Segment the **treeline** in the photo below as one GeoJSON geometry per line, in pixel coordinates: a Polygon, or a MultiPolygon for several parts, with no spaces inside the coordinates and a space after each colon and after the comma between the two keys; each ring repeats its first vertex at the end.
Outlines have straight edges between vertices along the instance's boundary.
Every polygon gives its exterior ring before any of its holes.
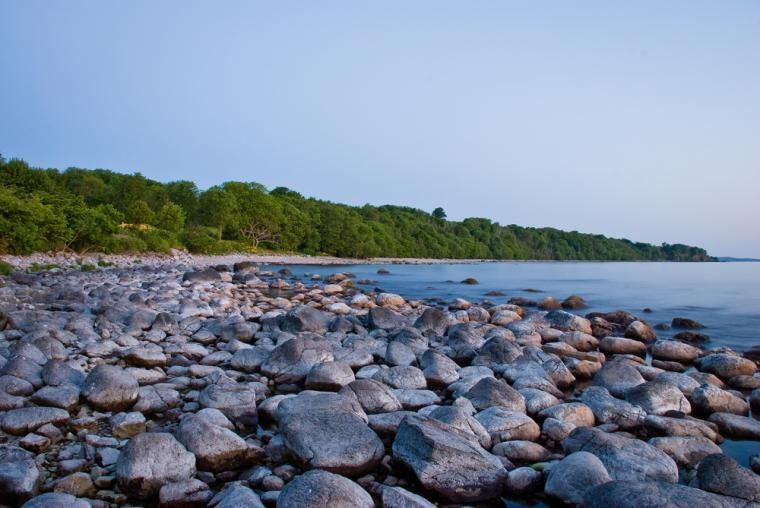
{"type": "Polygon", "coordinates": [[[64,171],[33,168],[20,159],[6,160],[0,157],[0,253],[23,254],[39,251],[93,251],[111,253],[156,251],[164,252],[172,248],[184,248],[197,253],[219,253],[264,248],[272,250],[351,257],[403,257],[578,260],[654,260],[699,261],[713,260],[704,249],[679,244],[659,246],[547,228],[527,228],[514,225],[503,226],[484,218],[469,218],[459,222],[446,220],[444,211],[439,208],[432,213],[401,206],[372,206],[354,207],[306,197],[281,186],[270,191],[258,183],[228,182],[201,192],[191,181],[157,182],[138,174],[127,175],[105,170],[68,169],[64,171]]]}

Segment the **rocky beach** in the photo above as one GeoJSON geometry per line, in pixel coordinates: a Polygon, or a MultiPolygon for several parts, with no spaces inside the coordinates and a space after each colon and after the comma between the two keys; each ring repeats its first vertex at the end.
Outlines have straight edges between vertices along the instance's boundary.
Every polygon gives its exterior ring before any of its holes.
{"type": "MultiPolygon", "coordinates": [[[[92,256],[4,258],[18,270],[0,278],[0,506],[49,507],[159,506],[164,508],[217,507],[386,507],[544,505],[555,506],[760,506],[760,456],[745,457],[746,468],[719,447],[724,440],[760,440],[760,422],[750,414],[760,407],[760,381],[754,356],[712,345],[700,331],[701,323],[675,314],[668,324],[681,332],[664,338],[655,323],[626,311],[586,312],[583,294],[536,298],[495,295],[486,300],[429,298],[417,300],[382,290],[341,270],[323,277],[289,269],[289,264],[348,264],[346,259],[275,256],[194,257],[179,253],[166,257],[92,256]]],[[[376,260],[372,263],[419,263],[425,260],[376,260]]]]}

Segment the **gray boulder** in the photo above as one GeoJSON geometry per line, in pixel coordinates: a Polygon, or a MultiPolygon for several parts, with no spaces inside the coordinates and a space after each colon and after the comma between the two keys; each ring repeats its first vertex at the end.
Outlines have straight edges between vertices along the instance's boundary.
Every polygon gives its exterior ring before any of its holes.
{"type": "Polygon", "coordinates": [[[324,333],[328,330],[328,325],[332,315],[309,306],[301,305],[289,311],[283,318],[280,327],[283,331],[294,333],[305,332],[324,333]]]}
{"type": "Polygon", "coordinates": [[[716,424],[721,434],[727,437],[738,438],[743,438],[755,440],[760,440],[760,422],[752,418],[744,416],[727,413],[722,413],[714,413],[709,417],[709,421],[716,424]]]}
{"type": "Polygon", "coordinates": [[[0,445],[0,497],[3,503],[19,504],[33,496],[37,491],[40,475],[33,454],[19,447],[4,445],[0,445]]]}
{"type": "Polygon", "coordinates": [[[419,495],[414,494],[400,487],[389,487],[387,486],[382,489],[382,496],[381,496],[383,508],[436,508],[435,505],[419,495]]]}
{"type": "Polygon", "coordinates": [[[719,446],[709,439],[702,436],[668,436],[653,438],[648,441],[651,445],[666,453],[681,467],[691,468],[698,464],[701,460],[710,455],[722,452],[719,446]]]}
{"type": "Polygon", "coordinates": [[[142,433],[132,438],[122,450],[116,464],[116,479],[120,489],[128,495],[140,499],[147,499],[157,495],[161,486],[167,483],[189,480],[195,473],[196,460],[194,455],[183,447],[170,433],[142,433]]]}
{"type": "Polygon", "coordinates": [[[277,508],[322,508],[326,507],[335,508],[374,508],[375,505],[370,495],[356,483],[340,475],[321,470],[312,470],[296,477],[283,488],[277,501],[277,508]]]}
{"type": "Polygon", "coordinates": [[[717,495],[698,489],[666,482],[656,481],[613,481],[589,489],[584,496],[583,508],[607,508],[613,506],[617,508],[639,508],[643,507],[676,508],[709,507],[714,508],[734,508],[747,507],[747,503],[730,497],[717,495]]]}
{"type": "Polygon", "coordinates": [[[605,466],[611,477],[616,480],[635,481],[642,481],[646,480],[678,482],[678,468],[675,462],[666,454],[646,442],[611,433],[606,433],[596,428],[586,427],[577,427],[562,443],[563,450],[567,453],[571,453],[579,451],[587,451],[597,456],[605,466]]]}
{"type": "Polygon", "coordinates": [[[677,386],[667,381],[658,380],[654,380],[633,387],[627,390],[625,397],[627,401],[644,409],[648,414],[663,415],[670,411],[677,411],[687,414],[691,413],[691,406],[689,402],[677,386]]]}
{"type": "Polygon", "coordinates": [[[47,407],[23,407],[25,408],[14,409],[0,413],[0,429],[10,434],[19,435],[23,435],[33,431],[42,426],[49,423],[58,424],[66,423],[70,417],[67,411],[59,408],[47,407]]]}
{"type": "Polygon", "coordinates": [[[423,488],[434,492],[449,502],[456,503],[469,503],[499,497],[508,474],[499,459],[482,448],[475,437],[454,427],[431,418],[420,416],[409,416],[402,421],[393,444],[393,458],[411,470],[415,475],[423,488]]]}
{"type": "Polygon", "coordinates": [[[402,405],[392,389],[381,382],[373,379],[357,379],[341,389],[339,393],[341,394],[354,396],[358,401],[364,411],[368,414],[373,414],[394,412],[402,410],[402,405]]]}
{"type": "Polygon", "coordinates": [[[612,423],[617,425],[622,429],[632,429],[641,425],[646,415],[645,411],[640,407],[618,399],[612,396],[606,388],[592,386],[583,391],[581,397],[581,401],[589,407],[593,413],[597,423],[602,424],[612,423]]]}
{"type": "Polygon", "coordinates": [[[294,397],[283,400],[279,405],[276,412],[279,429],[284,443],[289,453],[297,463],[304,467],[316,468],[350,476],[358,476],[374,469],[380,462],[384,454],[384,445],[378,436],[367,424],[367,417],[355,397],[333,393],[304,391],[294,397]]]}
{"type": "Polygon", "coordinates": [[[496,406],[513,411],[525,413],[526,411],[525,400],[521,393],[509,386],[506,382],[498,380],[492,377],[485,377],[477,382],[473,387],[464,394],[465,398],[469,399],[476,409],[485,409],[496,406]]]}
{"type": "Polygon", "coordinates": [[[254,389],[246,385],[224,380],[217,383],[208,385],[200,394],[198,401],[202,407],[218,409],[239,427],[253,427],[257,424],[256,393],[254,389]]]}
{"type": "Polygon", "coordinates": [[[739,415],[747,415],[749,411],[749,405],[744,399],[737,396],[730,392],[710,384],[703,384],[694,390],[691,396],[691,400],[696,410],[702,413],[708,414],[716,412],[731,413],[739,415]]]}
{"type": "Polygon", "coordinates": [[[188,414],[182,420],[178,428],[176,435],[179,442],[195,455],[198,468],[202,470],[216,472],[236,469],[248,465],[250,461],[247,444],[242,438],[227,428],[216,424],[208,419],[198,415],[188,414]]]}
{"type": "Polygon", "coordinates": [[[580,451],[571,454],[552,466],[549,472],[545,486],[545,492],[549,495],[571,505],[580,505],[587,490],[591,488],[608,482],[612,480],[603,463],[593,454],[584,451],[580,451]]]}
{"type": "Polygon", "coordinates": [[[593,376],[593,385],[606,388],[613,396],[620,398],[624,398],[627,390],[644,383],[644,379],[637,369],[631,365],[623,361],[615,361],[614,360],[605,363],[601,369],[593,376]]]}
{"type": "Polygon", "coordinates": [[[288,340],[276,347],[261,368],[262,373],[271,378],[277,383],[301,383],[315,365],[334,360],[332,348],[329,342],[322,337],[312,334],[305,334],[288,340]]]}
{"type": "Polygon", "coordinates": [[[760,501],[760,476],[748,469],[743,467],[732,458],[719,451],[704,458],[698,466],[696,478],[699,488],[714,493],[743,499],[756,502],[760,501]]]}
{"type": "Polygon", "coordinates": [[[90,503],[83,499],[79,499],[71,494],[55,492],[49,492],[35,497],[23,504],[21,508],[89,508],[91,507],[90,503]]]}
{"type": "Polygon", "coordinates": [[[131,407],[137,401],[139,390],[138,380],[131,374],[125,370],[111,365],[101,364],[94,368],[85,379],[82,390],[82,395],[95,409],[106,411],[122,411],[131,407]]]}

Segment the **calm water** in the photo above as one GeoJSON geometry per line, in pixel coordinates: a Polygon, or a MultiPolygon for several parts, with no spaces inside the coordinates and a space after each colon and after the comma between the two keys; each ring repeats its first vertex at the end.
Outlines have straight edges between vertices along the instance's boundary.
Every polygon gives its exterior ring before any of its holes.
{"type": "MultiPolygon", "coordinates": [[[[323,276],[340,271],[351,271],[358,279],[369,279],[374,282],[368,288],[376,287],[412,298],[442,298],[446,300],[461,297],[477,302],[487,299],[496,303],[505,303],[510,296],[521,296],[541,301],[546,295],[561,299],[572,294],[582,295],[590,307],[579,313],[622,309],[638,315],[652,324],[671,321],[675,316],[695,319],[708,327],[701,331],[712,337],[707,347],[727,346],[742,352],[760,343],[760,263],[659,263],[565,262],[501,262],[497,263],[422,265],[352,265],[319,267],[302,265],[291,266],[294,276],[317,272],[323,276]],[[479,285],[466,285],[459,282],[468,277],[478,279],[479,285]],[[487,297],[486,293],[493,290],[503,291],[506,297],[487,297]],[[391,275],[377,275],[378,268],[390,269],[391,275]],[[644,308],[651,308],[653,312],[647,315],[642,312],[644,308]],[[540,290],[539,294],[525,289],[540,290]]],[[[658,331],[658,336],[666,337],[679,331],[658,331]]]]}

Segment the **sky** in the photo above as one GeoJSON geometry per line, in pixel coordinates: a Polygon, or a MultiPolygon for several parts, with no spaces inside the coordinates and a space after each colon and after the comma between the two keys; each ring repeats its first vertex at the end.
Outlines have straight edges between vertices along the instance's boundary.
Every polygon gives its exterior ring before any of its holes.
{"type": "Polygon", "coordinates": [[[703,246],[713,255],[760,256],[760,1],[645,0],[634,2],[584,1],[288,1],[269,2],[0,0],[0,154],[24,159],[34,166],[100,168],[140,173],[159,181],[194,180],[202,189],[229,180],[260,182],[268,187],[285,186],[309,196],[351,204],[399,204],[429,210],[442,206],[451,220],[484,216],[503,224],[554,227],[654,243],[684,243],[703,246]]]}

